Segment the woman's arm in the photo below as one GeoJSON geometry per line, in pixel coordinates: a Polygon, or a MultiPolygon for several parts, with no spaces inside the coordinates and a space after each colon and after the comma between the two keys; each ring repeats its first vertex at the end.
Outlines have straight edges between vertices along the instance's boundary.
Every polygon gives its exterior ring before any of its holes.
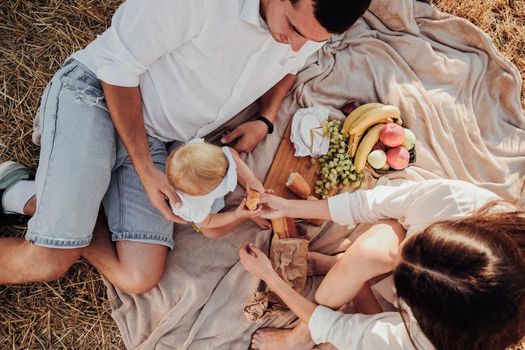
{"type": "Polygon", "coordinates": [[[261,201],[264,205],[261,216],[268,219],[271,219],[283,217],[300,218],[319,219],[330,220],[331,218],[327,200],[289,200],[273,195],[267,193],[262,196],[261,201]]]}
{"type": "Polygon", "coordinates": [[[253,244],[249,243],[241,248],[239,252],[240,260],[245,269],[263,280],[273,292],[275,292],[284,302],[303,322],[308,323],[309,320],[317,305],[304,297],[287,284],[274,270],[267,256],[253,244]]]}

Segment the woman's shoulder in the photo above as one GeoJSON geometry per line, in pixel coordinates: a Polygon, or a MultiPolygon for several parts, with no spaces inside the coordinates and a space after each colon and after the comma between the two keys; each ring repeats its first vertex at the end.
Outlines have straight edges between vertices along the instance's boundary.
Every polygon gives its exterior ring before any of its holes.
{"type": "Polygon", "coordinates": [[[491,201],[500,199],[497,195],[487,190],[473,184],[464,181],[444,179],[435,179],[433,180],[427,180],[417,184],[411,196],[413,200],[405,217],[405,226],[409,235],[416,232],[420,232],[429,225],[438,221],[452,219],[457,219],[473,213],[487,203],[491,201]]]}

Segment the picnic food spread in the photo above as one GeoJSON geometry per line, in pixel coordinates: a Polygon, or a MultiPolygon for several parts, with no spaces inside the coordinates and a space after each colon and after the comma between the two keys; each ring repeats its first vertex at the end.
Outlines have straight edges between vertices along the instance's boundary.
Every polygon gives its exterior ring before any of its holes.
{"type": "MultiPolygon", "coordinates": [[[[415,135],[409,129],[403,128],[399,109],[394,106],[377,103],[364,104],[351,100],[341,109],[348,115],[344,121],[328,119],[328,110],[320,106],[301,109],[296,112],[283,137],[263,187],[274,190],[274,194],[287,198],[315,200],[328,198],[344,188],[359,188],[364,180],[364,170],[367,163],[375,169],[386,171],[393,169],[403,169],[409,165],[409,150],[414,149],[415,135]],[[289,174],[282,169],[290,169],[289,174]]],[[[271,242],[270,257],[274,269],[300,293],[304,287],[307,271],[308,237],[301,234],[293,218],[283,218],[272,219],[273,238],[271,242]]],[[[246,316],[254,322],[269,310],[278,305],[280,309],[287,309],[269,290],[254,294],[244,309],[246,316]]],[[[302,220],[314,225],[322,225],[324,220],[302,220]]],[[[250,190],[248,201],[252,195],[250,190]]]]}
{"type": "Polygon", "coordinates": [[[369,103],[360,105],[358,101],[351,100],[343,106],[342,110],[348,114],[343,123],[337,120],[327,120],[322,125],[324,134],[329,136],[330,140],[329,151],[318,160],[322,163],[314,189],[314,193],[324,200],[334,194],[340,189],[351,187],[356,188],[362,184],[363,172],[367,163],[374,169],[383,171],[404,169],[409,165],[410,157],[409,150],[413,149],[416,139],[414,133],[410,130],[402,127],[402,120],[399,109],[394,106],[377,103],[369,103]]]}

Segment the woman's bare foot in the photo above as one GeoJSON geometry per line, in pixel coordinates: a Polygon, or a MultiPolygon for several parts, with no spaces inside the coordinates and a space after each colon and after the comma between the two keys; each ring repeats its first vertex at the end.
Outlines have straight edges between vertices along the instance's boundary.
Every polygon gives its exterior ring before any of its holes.
{"type": "Polygon", "coordinates": [[[310,332],[306,324],[301,322],[300,324],[293,329],[277,329],[267,328],[258,330],[252,337],[251,349],[268,350],[311,350],[315,345],[311,337],[310,332]]]}
{"type": "Polygon", "coordinates": [[[270,229],[271,227],[271,223],[269,220],[259,217],[252,217],[254,218],[249,218],[256,223],[259,228],[264,229],[270,229]]]}
{"type": "Polygon", "coordinates": [[[328,272],[338,260],[339,255],[333,256],[323,254],[313,251],[309,251],[307,259],[308,263],[308,275],[324,275],[328,273],[328,272]]]}

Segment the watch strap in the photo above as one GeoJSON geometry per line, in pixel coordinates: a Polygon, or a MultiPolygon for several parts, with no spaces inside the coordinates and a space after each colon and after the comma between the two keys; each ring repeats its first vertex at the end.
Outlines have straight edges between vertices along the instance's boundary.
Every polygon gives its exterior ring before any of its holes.
{"type": "Polygon", "coordinates": [[[274,124],[268,119],[264,116],[263,115],[259,115],[255,120],[259,120],[266,124],[268,129],[268,134],[272,134],[274,130],[274,124]]]}

